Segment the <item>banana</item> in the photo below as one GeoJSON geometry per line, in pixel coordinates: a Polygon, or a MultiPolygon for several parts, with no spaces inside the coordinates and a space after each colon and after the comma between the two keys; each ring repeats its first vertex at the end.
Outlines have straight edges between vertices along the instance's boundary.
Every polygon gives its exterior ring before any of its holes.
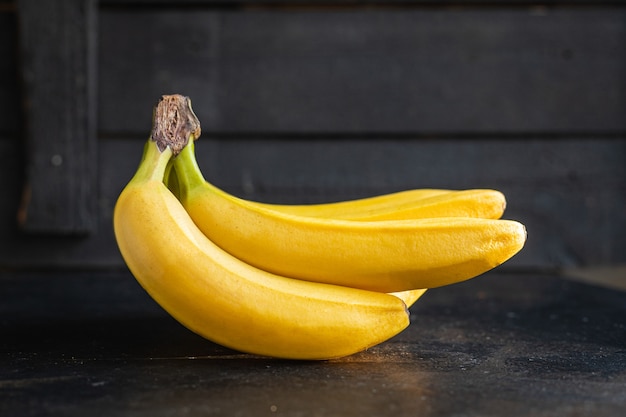
{"type": "MultiPolygon", "coordinates": [[[[425,189],[407,190],[354,200],[317,204],[296,204],[292,205],[274,204],[247,200],[249,204],[272,210],[300,216],[365,221],[396,220],[435,217],[472,217],[498,219],[503,215],[506,207],[506,198],[500,191],[489,189],[452,190],[440,189],[425,189]]],[[[179,196],[179,186],[173,165],[166,175],[168,187],[175,195],[179,196]]]]}
{"type": "Polygon", "coordinates": [[[301,216],[364,221],[398,220],[437,217],[472,217],[498,219],[503,215],[506,205],[505,197],[500,191],[488,189],[474,189],[457,191],[437,189],[414,189],[361,199],[323,204],[299,205],[285,205],[251,202],[264,208],[301,216]]]}
{"type": "MultiPolygon", "coordinates": [[[[187,328],[216,343],[244,352],[287,359],[326,359],[346,356],[380,343],[401,332],[409,323],[406,305],[400,297],[382,293],[291,279],[260,270],[234,257],[211,242],[196,226],[177,198],[164,186],[163,179],[168,161],[177,150],[177,146],[164,146],[156,127],[145,147],[144,156],[136,173],[120,195],[114,208],[114,232],[121,253],[130,270],[142,286],[162,307],[187,328]]],[[[419,290],[404,295],[419,299],[419,290]]],[[[163,111],[155,111],[155,126],[159,124],[157,116],[163,111]]]]}
{"type": "MultiPolygon", "coordinates": [[[[457,191],[442,189],[431,189],[425,188],[408,190],[353,200],[316,204],[275,204],[252,201],[248,200],[251,204],[270,209],[303,216],[357,220],[365,221],[370,220],[395,219],[432,216],[438,210],[440,205],[446,205],[439,210],[449,213],[467,213],[471,216],[462,204],[453,211],[445,198],[440,200],[431,198],[438,196],[453,196],[457,191]],[[424,205],[429,208],[421,207],[424,205]]],[[[475,206],[487,203],[486,199],[501,200],[489,207],[485,207],[486,213],[476,217],[501,216],[505,206],[502,194],[494,190],[471,190],[476,192],[480,201],[474,203],[475,206]],[[500,215],[496,214],[500,210],[500,215]]],[[[179,196],[179,188],[173,163],[166,173],[166,182],[169,188],[175,195],[179,196]]]]}
{"type": "MultiPolygon", "coordinates": [[[[263,208],[306,217],[328,218],[363,221],[398,220],[434,217],[472,217],[498,219],[503,215],[506,207],[506,198],[500,191],[489,189],[450,190],[442,189],[412,189],[381,195],[354,200],[317,204],[275,204],[246,200],[251,204],[263,208]]],[[[174,168],[172,169],[167,182],[170,189],[178,196],[179,188],[174,168]]]]}
{"type": "Polygon", "coordinates": [[[388,293],[399,298],[403,301],[408,308],[412,306],[415,302],[423,296],[427,289],[418,289],[414,290],[409,290],[398,292],[394,292],[388,293]]]}
{"type": "Polygon", "coordinates": [[[505,262],[522,248],[526,239],[526,231],[523,225],[515,221],[464,217],[425,218],[405,220],[359,221],[299,216],[268,208],[233,196],[217,188],[205,180],[194,156],[194,145],[192,140],[173,161],[180,190],[180,201],[201,231],[221,248],[247,263],[276,274],[306,280],[390,293],[415,289],[432,288],[463,281],[479,275],[505,262]]]}

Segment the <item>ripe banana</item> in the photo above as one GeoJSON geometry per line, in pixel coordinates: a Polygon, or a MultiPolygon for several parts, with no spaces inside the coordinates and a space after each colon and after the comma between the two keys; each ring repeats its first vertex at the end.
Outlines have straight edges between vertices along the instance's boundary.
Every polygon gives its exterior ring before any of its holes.
{"type": "Polygon", "coordinates": [[[516,221],[461,217],[452,217],[375,221],[357,221],[299,216],[272,209],[232,196],[205,181],[194,155],[194,145],[191,141],[174,160],[181,202],[201,231],[221,248],[247,263],[276,274],[307,280],[383,292],[392,292],[437,287],[470,279],[499,265],[510,258],[523,247],[526,237],[525,227],[516,221]]]}
{"type": "MultiPolygon", "coordinates": [[[[163,145],[164,141],[155,139],[157,128],[146,145],[142,161],[136,173],[119,197],[114,210],[114,231],[120,251],[130,270],[146,291],[170,314],[189,329],[219,344],[248,353],[294,359],[325,359],[349,355],[382,342],[402,331],[409,323],[406,306],[400,297],[382,293],[286,278],[260,270],[241,261],[216,246],[199,230],[180,203],[163,183],[166,166],[176,147],[163,145]]],[[[414,291],[403,295],[416,299],[421,291],[414,291]]]]}
{"type": "MultiPolygon", "coordinates": [[[[403,191],[354,200],[317,204],[297,204],[293,205],[273,204],[246,200],[251,204],[268,209],[301,216],[364,221],[397,220],[434,217],[472,217],[497,219],[502,216],[506,207],[506,198],[500,191],[489,189],[452,190],[440,189],[412,189],[403,191]]],[[[166,176],[168,187],[175,195],[179,196],[179,187],[174,166],[169,166],[166,176]]]]}
{"type": "Polygon", "coordinates": [[[485,189],[476,189],[455,191],[451,190],[431,189],[415,189],[355,200],[323,204],[301,205],[285,205],[250,202],[264,208],[296,215],[313,217],[365,221],[398,220],[435,217],[472,217],[497,219],[501,217],[506,207],[506,201],[504,195],[497,190],[485,189]]]}
{"type": "MultiPolygon", "coordinates": [[[[319,204],[274,204],[252,201],[248,202],[265,208],[303,216],[367,221],[372,220],[395,219],[418,217],[442,217],[436,214],[457,215],[467,214],[470,218],[480,204],[484,206],[484,212],[475,217],[496,218],[501,216],[505,206],[504,195],[494,190],[470,190],[476,192],[476,196],[471,196],[473,200],[473,210],[468,210],[463,203],[455,202],[460,198],[440,199],[432,199],[432,197],[443,196],[452,197],[457,191],[442,189],[429,189],[425,188],[408,190],[359,199],[319,204]]],[[[179,196],[179,187],[174,168],[172,163],[166,172],[166,182],[169,188],[175,195],[179,196]]]]}

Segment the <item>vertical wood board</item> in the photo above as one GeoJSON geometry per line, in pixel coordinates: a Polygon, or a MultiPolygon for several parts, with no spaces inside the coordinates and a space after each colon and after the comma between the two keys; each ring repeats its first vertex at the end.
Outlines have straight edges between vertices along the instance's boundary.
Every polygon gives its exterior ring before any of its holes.
{"type": "Polygon", "coordinates": [[[95,2],[91,0],[58,0],[42,2],[31,0],[21,0],[17,2],[20,32],[20,50],[25,109],[27,153],[26,182],[21,220],[23,230],[33,233],[72,234],[84,234],[93,231],[96,223],[95,202],[96,166],[95,85],[95,55],[96,17],[95,2]]]}
{"type": "Polygon", "coordinates": [[[19,104],[17,50],[17,29],[15,19],[15,13],[0,10],[0,114],[0,135],[17,132],[19,124],[19,104]]]}

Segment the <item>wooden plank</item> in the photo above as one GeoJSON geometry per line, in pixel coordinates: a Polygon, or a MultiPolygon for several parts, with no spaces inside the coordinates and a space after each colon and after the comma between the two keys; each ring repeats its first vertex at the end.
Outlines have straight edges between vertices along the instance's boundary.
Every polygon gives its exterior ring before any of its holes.
{"type": "MultiPolygon", "coordinates": [[[[344,197],[415,187],[448,187],[455,188],[500,187],[512,183],[540,189],[545,185],[570,189],[578,181],[584,181],[584,187],[602,186],[618,190],[626,181],[626,170],[623,163],[626,152],[625,139],[593,138],[550,139],[544,137],[509,139],[478,139],[452,138],[425,140],[391,139],[379,137],[366,140],[314,139],[291,140],[267,138],[263,140],[239,138],[215,139],[201,139],[196,142],[198,158],[207,177],[224,187],[251,197],[264,195],[289,201],[307,199],[311,201],[328,198],[335,194],[344,197]],[[322,195],[309,195],[308,190],[318,190],[322,195]],[[289,194],[299,189],[302,193],[294,195],[289,194]]],[[[585,188],[579,192],[593,191],[585,188]]]]}
{"type": "Polygon", "coordinates": [[[99,152],[102,163],[99,166],[100,174],[93,194],[99,196],[97,202],[99,209],[96,227],[98,231],[87,236],[74,235],[24,234],[17,228],[16,215],[21,197],[21,178],[15,176],[15,172],[19,172],[21,161],[13,156],[19,151],[19,142],[13,138],[0,138],[0,177],[13,179],[7,183],[0,201],[0,269],[6,268],[48,270],[54,269],[81,268],[98,269],[125,268],[114,238],[112,222],[113,208],[118,195],[136,170],[142,152],[143,142],[135,140],[102,141],[99,152]]]}
{"type": "Polygon", "coordinates": [[[100,46],[101,129],[107,133],[146,132],[145,112],[160,94],[178,92],[191,96],[206,133],[261,134],[301,134],[335,132],[345,134],[493,134],[527,132],[571,133],[618,133],[626,131],[625,49],[622,44],[626,33],[626,7],[549,8],[502,8],[454,8],[326,10],[249,10],[238,12],[206,8],[137,10],[105,9],[101,15],[100,46]],[[120,103],[119,96],[134,98],[120,103]]]}
{"type": "MultiPolygon", "coordinates": [[[[233,194],[254,200],[297,203],[342,200],[410,188],[433,187],[458,189],[487,187],[502,190],[509,200],[505,217],[522,221],[529,230],[529,239],[524,250],[506,265],[505,269],[597,266],[626,263],[626,218],[623,213],[626,206],[626,169],[623,162],[626,158],[626,139],[556,139],[534,138],[511,140],[468,140],[464,138],[430,140],[390,140],[380,137],[362,141],[332,139],[291,141],[278,139],[257,140],[239,139],[212,140],[202,139],[197,148],[200,165],[209,180],[233,194]]],[[[136,169],[144,141],[119,139],[100,140],[100,172],[97,191],[100,213],[97,233],[87,238],[26,235],[17,233],[14,218],[15,208],[19,199],[15,184],[0,205],[0,267],[124,267],[112,232],[112,212],[117,197],[136,169]]],[[[17,144],[4,140],[0,144],[4,160],[0,160],[0,176],[9,177],[18,163],[9,156],[17,144]]]]}
{"type": "Polygon", "coordinates": [[[18,128],[19,112],[19,103],[17,63],[17,32],[15,18],[15,14],[7,11],[3,11],[0,7],[0,58],[0,96],[0,132],[5,134],[16,132],[18,128]]]}
{"type": "MultiPolygon", "coordinates": [[[[16,220],[21,194],[21,186],[23,179],[22,161],[20,157],[21,153],[19,147],[19,142],[15,136],[5,136],[0,133],[0,178],[3,178],[2,198],[0,196],[0,252],[6,247],[11,247],[15,235],[17,231],[17,224],[16,220]]],[[[1,259],[0,264],[1,269],[6,259],[1,259]]]]}
{"type": "Polygon", "coordinates": [[[21,223],[24,231],[35,233],[83,234],[91,232],[95,225],[96,134],[95,129],[95,0],[59,0],[44,2],[29,0],[21,0],[17,2],[20,27],[20,43],[21,67],[24,86],[25,117],[27,124],[25,135],[28,144],[27,181],[24,209],[21,214],[21,223]]]}

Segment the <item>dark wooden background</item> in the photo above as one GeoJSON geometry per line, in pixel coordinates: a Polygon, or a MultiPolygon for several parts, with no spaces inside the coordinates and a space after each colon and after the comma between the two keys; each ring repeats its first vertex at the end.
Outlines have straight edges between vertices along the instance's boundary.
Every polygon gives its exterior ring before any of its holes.
{"type": "Polygon", "coordinates": [[[197,146],[201,166],[212,183],[246,198],[275,202],[316,202],[352,198],[411,188],[497,188],[509,198],[506,217],[522,221],[530,231],[526,248],[503,268],[531,269],[626,264],[626,3],[570,1],[394,1],[226,1],[52,0],[0,0],[0,175],[3,187],[0,202],[0,268],[124,268],[111,230],[112,211],[117,195],[133,173],[150,129],[152,107],[162,93],[189,94],[204,128],[197,146]]]}

